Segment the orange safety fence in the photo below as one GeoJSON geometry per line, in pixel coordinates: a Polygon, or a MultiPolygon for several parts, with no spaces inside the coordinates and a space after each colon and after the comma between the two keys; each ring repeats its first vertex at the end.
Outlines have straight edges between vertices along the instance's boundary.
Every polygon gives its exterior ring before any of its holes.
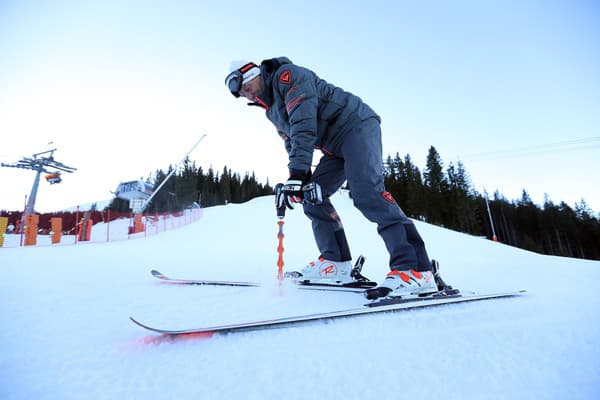
{"type": "Polygon", "coordinates": [[[180,212],[170,213],[138,214],[107,211],[84,211],[38,214],[23,217],[22,212],[11,212],[1,211],[0,216],[0,247],[7,247],[57,245],[72,245],[82,242],[107,242],[132,239],[156,234],[181,227],[196,221],[202,217],[203,209],[199,208],[191,208],[180,212]]]}
{"type": "Polygon", "coordinates": [[[0,217],[0,247],[2,247],[4,243],[4,237],[8,224],[8,218],[6,217],[0,217]]]}
{"type": "Polygon", "coordinates": [[[54,217],[52,218],[51,219],[51,242],[52,244],[56,244],[60,243],[62,235],[62,218],[58,217],[54,217]]]}
{"type": "Polygon", "coordinates": [[[39,220],[39,215],[35,214],[25,215],[25,246],[29,246],[36,245],[37,243],[38,226],[39,220]]]}

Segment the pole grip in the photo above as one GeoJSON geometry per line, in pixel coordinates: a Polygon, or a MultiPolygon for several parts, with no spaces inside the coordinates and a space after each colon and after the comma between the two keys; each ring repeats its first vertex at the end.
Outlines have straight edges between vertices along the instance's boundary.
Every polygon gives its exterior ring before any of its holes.
{"type": "Polygon", "coordinates": [[[286,210],[286,205],[284,199],[280,199],[283,186],[285,186],[281,183],[278,183],[275,187],[274,192],[275,190],[275,205],[277,217],[282,220],[285,216],[286,210]]]}

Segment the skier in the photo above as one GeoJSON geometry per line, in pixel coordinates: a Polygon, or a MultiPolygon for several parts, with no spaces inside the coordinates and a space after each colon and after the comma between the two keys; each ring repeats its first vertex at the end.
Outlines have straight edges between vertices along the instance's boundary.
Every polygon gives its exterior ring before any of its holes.
{"type": "Polygon", "coordinates": [[[380,117],[358,97],[321,79],[311,70],[294,64],[286,57],[263,60],[260,65],[246,61],[232,61],[225,83],[234,97],[246,97],[253,105],[265,108],[267,118],[273,123],[284,142],[289,158],[289,178],[280,191],[277,201],[293,208],[293,202],[302,202],[307,183],[322,190],[322,201],[303,202],[304,212],[311,221],[315,239],[321,255],[301,270],[302,278],[314,282],[332,281],[347,282],[354,280],[350,275],[352,267],[351,255],[341,220],[329,199],[347,179],[354,204],[368,220],[375,223],[390,255],[390,271],[379,286],[366,291],[366,296],[371,299],[389,295],[398,296],[427,294],[438,290],[424,243],[415,226],[407,217],[384,186],[382,163],[382,149],[380,117]],[[313,173],[310,168],[315,147],[324,153],[313,173]]]}

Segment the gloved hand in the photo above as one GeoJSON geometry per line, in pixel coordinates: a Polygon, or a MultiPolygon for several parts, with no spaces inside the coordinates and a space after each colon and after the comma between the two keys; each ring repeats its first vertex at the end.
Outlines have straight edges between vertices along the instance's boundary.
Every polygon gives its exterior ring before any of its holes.
{"type": "Polygon", "coordinates": [[[311,177],[311,170],[306,173],[295,170],[290,170],[290,179],[284,184],[279,184],[275,186],[276,204],[277,212],[279,217],[283,217],[285,213],[285,208],[294,209],[294,203],[306,203],[316,205],[323,203],[323,199],[320,185],[315,182],[309,182],[311,177]]]}
{"type": "Polygon", "coordinates": [[[294,169],[291,169],[288,181],[284,184],[279,184],[276,190],[276,205],[278,210],[285,210],[285,208],[294,209],[294,203],[302,203],[304,196],[303,191],[303,187],[310,179],[311,171],[306,172],[294,169]]]}
{"type": "Polygon", "coordinates": [[[278,187],[276,191],[276,205],[279,210],[285,206],[290,209],[294,209],[294,203],[302,203],[303,199],[303,193],[302,189],[303,185],[302,181],[297,179],[290,179],[285,183],[278,187]]]}

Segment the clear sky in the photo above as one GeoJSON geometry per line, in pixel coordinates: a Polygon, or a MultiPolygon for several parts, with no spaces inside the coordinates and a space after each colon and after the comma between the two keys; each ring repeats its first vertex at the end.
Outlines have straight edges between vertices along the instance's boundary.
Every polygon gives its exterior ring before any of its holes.
{"type": "MultiPolygon", "coordinates": [[[[287,179],[287,158],[281,141],[262,111],[233,98],[223,84],[231,59],[259,60],[284,55],[296,63],[311,68],[324,79],[360,96],[383,117],[384,154],[408,153],[422,170],[429,146],[435,145],[445,164],[462,160],[477,190],[497,191],[514,200],[526,189],[536,203],[541,204],[546,193],[555,204],[563,200],[572,206],[583,198],[598,213],[600,207],[600,1],[510,1],[313,1],[291,2],[203,1],[55,1],[0,0],[0,162],[9,163],[56,146],[55,159],[79,169],[57,185],[41,184],[36,209],[50,211],[109,198],[119,182],[145,177],[178,161],[203,133],[208,135],[191,157],[199,166],[221,170],[225,164],[237,172],[255,171],[258,179],[274,183],[287,179]]],[[[0,167],[0,209],[21,209],[33,182],[34,172],[0,167]]]]}

